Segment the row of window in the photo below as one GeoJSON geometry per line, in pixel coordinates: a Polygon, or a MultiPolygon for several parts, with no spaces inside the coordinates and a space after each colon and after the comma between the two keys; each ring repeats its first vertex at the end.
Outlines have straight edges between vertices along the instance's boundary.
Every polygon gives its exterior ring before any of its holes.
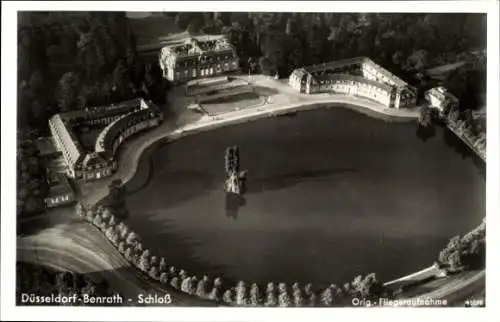
{"type": "MultiPolygon", "coordinates": [[[[112,171],[112,169],[111,165],[108,165],[107,167],[99,171],[90,171],[86,172],[83,174],[83,178],[87,180],[104,178],[105,177],[111,175],[112,171]]],[[[90,169],[88,170],[92,170],[94,169],[90,169]]]]}
{"type": "Polygon", "coordinates": [[[61,196],[49,197],[48,199],[51,205],[52,204],[56,204],[69,201],[70,199],[70,195],[65,195],[61,196]]]}
{"type": "Polygon", "coordinates": [[[212,76],[212,75],[221,73],[223,71],[229,71],[231,68],[236,69],[238,66],[237,62],[232,62],[231,64],[226,62],[221,67],[221,63],[214,67],[203,68],[199,69],[200,68],[195,68],[187,69],[182,73],[179,71],[176,72],[176,79],[183,78],[188,78],[190,77],[195,78],[199,76],[201,77],[206,76],[212,76]]]}

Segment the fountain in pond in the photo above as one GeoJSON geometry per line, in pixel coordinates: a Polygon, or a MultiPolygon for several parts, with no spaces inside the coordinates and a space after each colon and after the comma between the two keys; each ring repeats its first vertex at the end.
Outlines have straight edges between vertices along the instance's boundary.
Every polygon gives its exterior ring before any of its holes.
{"type": "Polygon", "coordinates": [[[224,188],[226,192],[238,195],[242,195],[244,193],[246,184],[246,178],[247,170],[240,171],[239,164],[239,150],[237,146],[231,146],[226,149],[225,158],[225,168],[227,177],[224,184],[224,188]]]}

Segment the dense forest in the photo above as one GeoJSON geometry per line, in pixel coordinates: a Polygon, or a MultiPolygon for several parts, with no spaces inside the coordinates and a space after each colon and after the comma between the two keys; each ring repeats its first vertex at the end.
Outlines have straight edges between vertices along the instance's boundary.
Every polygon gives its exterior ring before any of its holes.
{"type": "MultiPolygon", "coordinates": [[[[422,78],[424,71],[430,67],[467,59],[466,53],[481,51],[486,48],[486,15],[465,13],[314,13],[180,12],[164,13],[173,19],[178,28],[195,33],[224,33],[237,49],[244,71],[250,67],[259,67],[261,73],[286,77],[296,67],[356,56],[367,56],[416,85],[432,86],[422,78]]],[[[125,12],[30,12],[19,14],[18,69],[19,125],[24,129],[46,130],[46,119],[56,112],[78,109],[90,105],[96,106],[138,95],[148,95],[161,101],[165,99],[163,83],[158,65],[154,63],[145,66],[138,58],[136,47],[136,37],[129,27],[125,12]]],[[[449,76],[444,82],[469,108],[484,105],[485,63],[475,61],[449,76]]]]}
{"type": "Polygon", "coordinates": [[[47,133],[47,120],[54,113],[80,109],[86,106],[97,106],[123,100],[139,95],[162,102],[165,98],[161,78],[161,70],[153,64],[145,65],[137,59],[135,36],[128,27],[125,12],[20,12],[19,16],[18,49],[18,115],[19,129],[26,133],[32,130],[34,136],[47,133]]]}
{"type": "Polygon", "coordinates": [[[285,77],[295,68],[343,58],[359,56],[369,56],[379,63],[398,73],[413,74],[420,72],[433,65],[445,64],[449,60],[460,59],[459,55],[471,51],[480,51],[486,49],[486,15],[466,13],[403,13],[399,14],[389,13],[250,13],[244,12],[226,13],[166,13],[174,18],[178,27],[192,32],[213,33],[225,33],[236,47],[244,65],[250,57],[258,59],[262,73],[273,74],[277,72],[285,77]]]}

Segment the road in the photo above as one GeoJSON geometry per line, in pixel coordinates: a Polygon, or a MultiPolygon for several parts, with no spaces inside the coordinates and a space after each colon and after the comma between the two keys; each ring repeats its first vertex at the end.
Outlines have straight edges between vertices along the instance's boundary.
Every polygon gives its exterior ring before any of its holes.
{"type": "MultiPolygon", "coordinates": [[[[159,282],[149,280],[143,276],[139,270],[128,262],[97,228],[86,222],[77,218],[75,212],[67,211],[65,222],[39,231],[33,234],[22,235],[18,237],[17,244],[18,260],[52,267],[59,270],[68,270],[83,274],[94,280],[104,280],[109,283],[112,292],[118,292],[127,299],[130,299],[129,305],[136,305],[136,301],[139,294],[148,295],[163,295],[167,293],[171,294],[173,301],[172,305],[179,306],[189,305],[204,306],[214,306],[211,302],[201,300],[160,284],[159,282]]],[[[61,218],[59,212],[56,220],[61,218]]],[[[25,222],[24,225],[30,224],[25,222]]]]}
{"type": "Polygon", "coordinates": [[[479,300],[485,289],[485,269],[479,272],[475,272],[472,276],[468,276],[465,278],[458,278],[451,281],[436,290],[417,296],[421,298],[428,298],[446,300],[449,307],[450,306],[463,306],[466,301],[474,299],[479,300]]]}

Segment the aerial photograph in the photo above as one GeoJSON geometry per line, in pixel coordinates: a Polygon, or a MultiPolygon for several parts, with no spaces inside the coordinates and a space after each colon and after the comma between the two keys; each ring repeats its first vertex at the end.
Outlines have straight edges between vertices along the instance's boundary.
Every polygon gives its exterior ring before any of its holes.
{"type": "Polygon", "coordinates": [[[486,307],[486,117],[487,13],[333,12],[191,12],[71,11],[17,11],[17,84],[17,100],[16,167],[16,255],[16,306],[293,307],[486,307]]]}

